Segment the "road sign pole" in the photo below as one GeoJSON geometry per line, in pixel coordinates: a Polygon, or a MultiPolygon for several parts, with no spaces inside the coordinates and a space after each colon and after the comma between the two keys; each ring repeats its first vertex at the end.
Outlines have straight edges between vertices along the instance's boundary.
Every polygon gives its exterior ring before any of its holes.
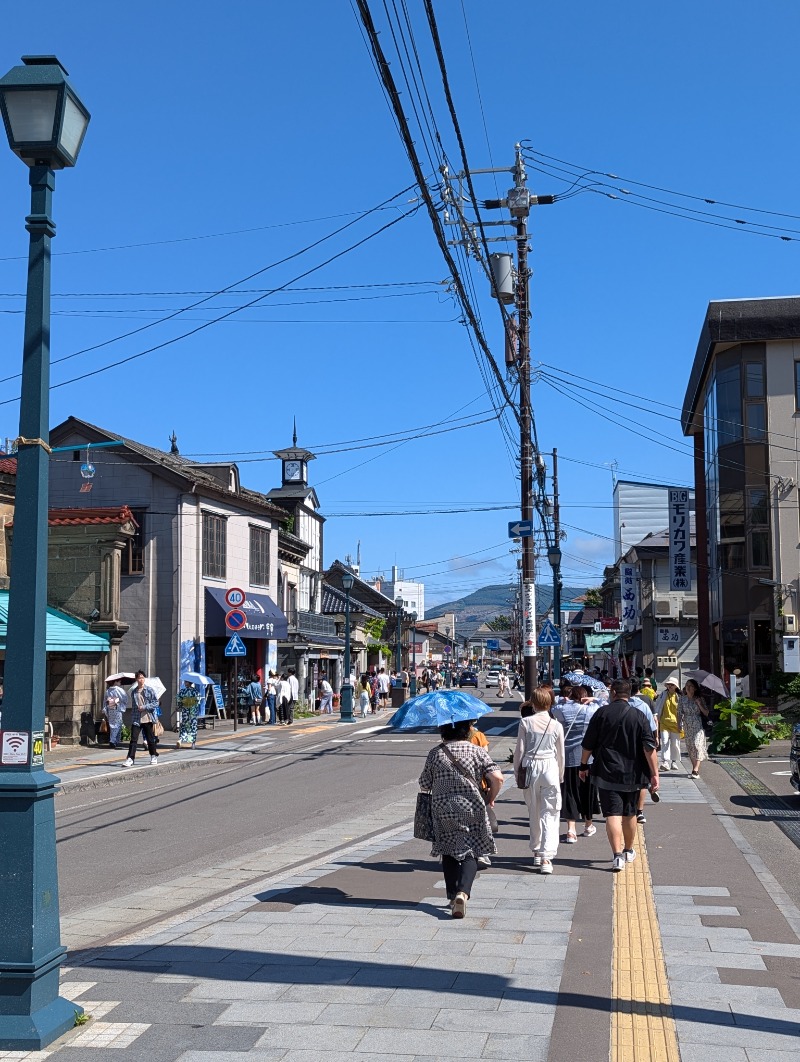
{"type": "Polygon", "coordinates": [[[235,733],[238,729],[238,661],[239,657],[237,655],[234,659],[234,673],[233,696],[233,727],[235,733]]]}

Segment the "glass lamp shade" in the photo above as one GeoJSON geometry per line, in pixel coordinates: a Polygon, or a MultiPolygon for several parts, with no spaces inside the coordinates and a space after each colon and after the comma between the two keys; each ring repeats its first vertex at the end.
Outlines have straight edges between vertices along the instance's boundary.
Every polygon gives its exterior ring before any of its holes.
{"type": "Polygon", "coordinates": [[[0,108],[10,147],[28,166],[43,165],[58,169],[75,165],[91,117],[67,81],[66,72],[54,56],[23,56],[23,65],[14,68],[0,80],[0,108]]]}
{"type": "Polygon", "coordinates": [[[352,588],[354,584],[354,576],[350,574],[343,574],[342,579],[342,584],[344,589],[349,592],[352,588]]]}
{"type": "Polygon", "coordinates": [[[562,551],[556,547],[550,547],[547,553],[549,563],[553,569],[557,569],[560,565],[562,557],[562,551]]]}

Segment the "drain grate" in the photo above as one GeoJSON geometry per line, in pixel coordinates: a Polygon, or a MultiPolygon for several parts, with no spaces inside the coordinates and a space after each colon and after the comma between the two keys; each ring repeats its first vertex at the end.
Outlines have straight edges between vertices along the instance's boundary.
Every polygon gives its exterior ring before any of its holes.
{"type": "Polygon", "coordinates": [[[800,808],[785,798],[776,794],[771,790],[739,761],[734,759],[718,759],[714,761],[725,770],[749,796],[754,797],[754,806],[759,814],[773,822],[800,848],[800,808]]]}

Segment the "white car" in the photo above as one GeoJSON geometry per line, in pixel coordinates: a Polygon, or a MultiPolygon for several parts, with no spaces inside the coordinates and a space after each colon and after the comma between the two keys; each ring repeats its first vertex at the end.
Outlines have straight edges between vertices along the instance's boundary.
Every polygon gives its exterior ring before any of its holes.
{"type": "Polygon", "coordinates": [[[495,687],[499,686],[500,675],[501,673],[499,669],[494,669],[494,668],[487,671],[484,683],[486,687],[495,686],[495,687]]]}

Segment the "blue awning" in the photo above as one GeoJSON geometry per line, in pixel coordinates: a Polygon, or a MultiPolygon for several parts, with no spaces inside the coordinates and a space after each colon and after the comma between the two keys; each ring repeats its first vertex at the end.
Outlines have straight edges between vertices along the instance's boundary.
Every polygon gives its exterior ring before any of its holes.
{"type": "MultiPolygon", "coordinates": [[[[248,592],[244,603],[241,607],[247,617],[247,624],[236,632],[244,639],[267,639],[285,640],[288,635],[288,622],[285,615],[269,596],[248,592]]],[[[225,617],[230,608],[225,601],[225,590],[221,589],[205,587],[205,637],[230,637],[232,632],[226,628],[225,617]]]]}
{"type": "MultiPolygon", "coordinates": [[[[46,623],[46,652],[82,653],[105,653],[109,651],[110,637],[107,633],[91,633],[85,624],[54,608],[48,607],[46,623]]],[[[3,589],[0,593],[0,650],[5,650],[7,634],[9,591],[3,589]]]]}

